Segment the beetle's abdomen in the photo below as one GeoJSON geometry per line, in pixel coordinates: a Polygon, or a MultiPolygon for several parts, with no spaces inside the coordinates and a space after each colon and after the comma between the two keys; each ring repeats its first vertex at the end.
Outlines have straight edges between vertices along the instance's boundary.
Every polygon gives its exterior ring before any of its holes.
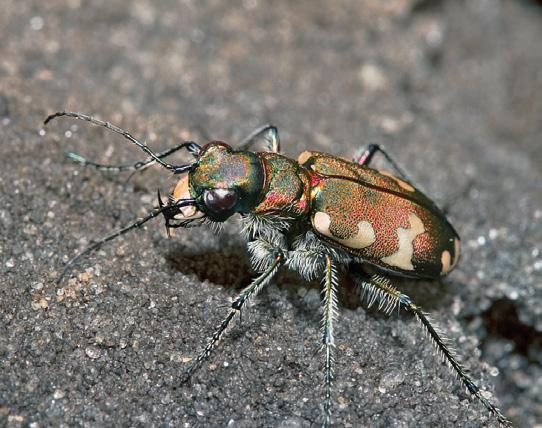
{"type": "Polygon", "coordinates": [[[319,174],[319,168],[309,166],[315,172],[311,194],[311,218],[314,229],[323,239],[378,267],[405,275],[416,277],[435,278],[449,273],[458,261],[460,249],[459,237],[443,215],[433,203],[424,204],[427,198],[408,183],[401,181],[394,185],[390,183],[386,186],[379,185],[379,181],[398,180],[387,175],[382,175],[374,170],[341,160],[352,168],[353,172],[359,171],[356,178],[351,174],[343,176],[344,170],[330,170],[329,163],[325,164],[327,175],[319,174]],[[360,175],[370,174],[370,182],[364,181],[360,175]]]}

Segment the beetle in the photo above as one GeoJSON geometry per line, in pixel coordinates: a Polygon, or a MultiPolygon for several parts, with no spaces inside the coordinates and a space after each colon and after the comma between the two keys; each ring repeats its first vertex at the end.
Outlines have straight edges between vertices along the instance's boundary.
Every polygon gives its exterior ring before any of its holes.
{"type": "Polygon", "coordinates": [[[223,141],[213,141],[201,146],[192,141],[186,141],[162,153],[156,153],[129,133],[111,124],[80,113],[59,112],[46,117],[45,124],[58,117],[67,116],[101,126],[122,135],[150,156],[132,165],[113,166],[98,164],[72,152],[68,157],[75,162],[101,170],[120,171],[126,170],[137,171],[156,163],[181,176],[165,203],[158,192],[158,207],[146,216],[92,244],[67,263],[58,282],[78,260],[108,242],[162,214],[168,234],[171,228],[185,228],[224,222],[236,214],[240,216],[242,234],[246,240],[252,266],[258,275],[232,302],[225,318],[217,327],[207,344],[196,356],[184,372],[183,381],[187,381],[216,348],[224,332],[234,318],[238,317],[248,301],[270,282],[280,268],[285,267],[298,272],[306,281],[322,278],[322,327],[321,331],[323,374],[322,427],[330,426],[332,411],[332,369],[334,344],[334,324],[337,312],[337,269],[344,266],[369,302],[388,314],[396,307],[412,313],[428,334],[439,352],[469,392],[474,396],[505,426],[512,425],[496,406],[486,399],[448,345],[448,341],[410,297],[392,286],[393,277],[434,280],[447,275],[455,268],[460,257],[460,238],[443,213],[433,201],[416,188],[385,150],[380,145],[370,144],[357,159],[352,161],[316,151],[305,151],[295,161],[280,154],[280,141],[277,127],[267,125],[255,131],[235,149],[223,141]],[[180,149],[187,149],[194,157],[194,162],[178,166],[167,163],[164,159],[180,149]],[[381,153],[396,170],[396,175],[370,168],[370,163],[377,151],[381,153]],[[256,152],[250,150],[257,140],[267,141],[268,151],[256,152]]]}

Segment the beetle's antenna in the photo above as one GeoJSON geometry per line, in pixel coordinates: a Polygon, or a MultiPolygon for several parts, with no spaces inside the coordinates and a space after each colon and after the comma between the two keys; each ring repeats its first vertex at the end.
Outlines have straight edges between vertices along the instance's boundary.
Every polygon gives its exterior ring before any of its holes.
{"type": "Polygon", "coordinates": [[[55,284],[59,284],[72,267],[83,257],[100,248],[103,244],[112,240],[142,225],[153,218],[169,210],[174,210],[182,207],[196,204],[195,199],[185,199],[177,201],[174,205],[162,205],[148,214],[148,215],[114,232],[90,245],[67,262],[55,284]]]}
{"type": "MultiPolygon", "coordinates": [[[[45,126],[51,121],[59,117],[68,116],[79,120],[83,120],[99,126],[105,127],[111,131],[119,134],[134,144],[150,156],[152,160],[158,163],[165,168],[171,171],[175,174],[179,174],[190,171],[194,168],[193,164],[177,166],[175,166],[165,162],[146,145],[138,140],[128,132],[110,123],[95,118],[91,116],[75,112],[57,112],[47,117],[44,122],[45,126]]],[[[187,142],[186,146],[192,153],[192,150],[199,150],[199,146],[192,142],[187,142]]]]}

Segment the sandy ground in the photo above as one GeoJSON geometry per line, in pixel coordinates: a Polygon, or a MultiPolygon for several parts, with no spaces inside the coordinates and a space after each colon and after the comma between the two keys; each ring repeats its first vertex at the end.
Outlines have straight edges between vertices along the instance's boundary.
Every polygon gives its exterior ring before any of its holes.
{"type": "MultiPolygon", "coordinates": [[[[117,136],[80,122],[62,120],[41,131],[45,115],[63,109],[87,112],[121,125],[159,150],[189,138],[202,142],[212,137],[235,143],[259,124],[271,121],[279,126],[285,153],[293,157],[308,148],[351,157],[369,142],[382,142],[436,202],[448,206],[449,217],[464,239],[463,259],[455,272],[440,283],[398,283],[449,333],[472,374],[518,427],[542,426],[542,111],[542,10],[533,1],[462,1],[242,1],[39,1],[2,0],[0,22],[0,426],[254,426],[317,427],[322,393],[318,333],[320,318],[318,289],[286,272],[265,290],[190,385],[180,386],[179,375],[226,312],[224,306],[249,279],[251,274],[235,221],[228,224],[219,238],[206,229],[184,231],[167,241],[161,220],[114,242],[84,261],[61,286],[53,283],[65,261],[90,242],[153,208],[157,187],[167,194],[174,179],[157,167],[131,178],[82,169],[66,160],[63,153],[74,150],[98,161],[113,163],[139,160],[143,155],[117,136]]],[[[337,332],[334,427],[464,427],[497,426],[482,406],[471,400],[435,354],[414,320],[406,314],[387,316],[365,310],[345,284],[337,332]]]]}

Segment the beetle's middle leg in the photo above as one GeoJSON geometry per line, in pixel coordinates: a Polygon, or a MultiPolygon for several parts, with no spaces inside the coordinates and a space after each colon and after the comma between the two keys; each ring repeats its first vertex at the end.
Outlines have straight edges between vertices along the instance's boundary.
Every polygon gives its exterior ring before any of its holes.
{"type": "Polygon", "coordinates": [[[238,315],[240,315],[241,311],[246,303],[260,291],[263,287],[269,283],[285,260],[285,256],[281,252],[277,251],[273,260],[270,264],[250,285],[243,289],[231,305],[231,309],[223,321],[219,324],[205,348],[199,353],[191,364],[186,368],[182,381],[187,382],[196,369],[200,367],[203,362],[208,358],[217,346],[220,339],[232,320],[238,315]]]}
{"type": "Polygon", "coordinates": [[[387,279],[376,275],[369,277],[360,277],[357,275],[353,275],[354,280],[361,288],[363,295],[368,298],[369,306],[378,301],[378,308],[390,313],[395,307],[401,307],[414,314],[416,318],[430,337],[438,352],[454,371],[468,391],[480,401],[498,420],[502,425],[511,427],[512,425],[496,406],[491,403],[482,393],[480,389],[473,381],[457,358],[454,351],[450,348],[449,341],[441,331],[432,324],[427,315],[414,303],[410,297],[402,293],[392,286],[387,279]]]}
{"type": "Polygon", "coordinates": [[[331,387],[333,376],[333,367],[332,369],[333,357],[332,352],[335,346],[333,332],[333,323],[338,313],[336,289],[337,285],[337,275],[333,264],[329,255],[325,255],[325,260],[326,265],[323,283],[323,308],[322,331],[322,345],[324,356],[324,392],[323,415],[322,427],[328,427],[331,419],[331,410],[332,400],[331,387]]]}
{"type": "Polygon", "coordinates": [[[268,124],[255,130],[243,140],[239,145],[239,150],[249,150],[252,145],[256,143],[259,139],[263,138],[268,144],[268,150],[275,153],[280,153],[280,140],[278,130],[275,126],[268,124]]]}
{"type": "Polygon", "coordinates": [[[324,394],[322,420],[322,427],[328,427],[331,419],[332,401],[333,357],[333,351],[335,346],[334,339],[334,322],[338,313],[336,288],[337,286],[337,278],[336,267],[330,255],[323,253],[321,249],[317,247],[313,247],[309,244],[291,252],[286,266],[296,271],[306,279],[310,280],[323,273],[322,306],[323,315],[321,329],[322,336],[321,337],[322,342],[324,381],[324,394]]]}

